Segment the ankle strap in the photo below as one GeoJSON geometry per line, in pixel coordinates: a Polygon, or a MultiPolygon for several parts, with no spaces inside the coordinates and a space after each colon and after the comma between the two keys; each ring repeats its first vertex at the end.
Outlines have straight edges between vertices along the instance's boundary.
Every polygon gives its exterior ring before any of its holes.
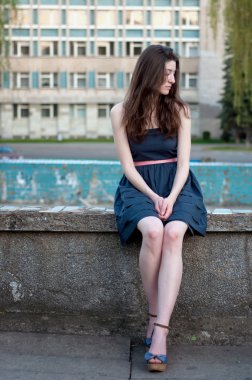
{"type": "Polygon", "coordinates": [[[168,329],[169,331],[170,329],[170,327],[169,326],[157,323],[154,323],[154,326],[156,326],[168,329]]]}
{"type": "Polygon", "coordinates": [[[153,317],[157,317],[157,315],[152,314],[148,312],[148,316],[153,317]]]}

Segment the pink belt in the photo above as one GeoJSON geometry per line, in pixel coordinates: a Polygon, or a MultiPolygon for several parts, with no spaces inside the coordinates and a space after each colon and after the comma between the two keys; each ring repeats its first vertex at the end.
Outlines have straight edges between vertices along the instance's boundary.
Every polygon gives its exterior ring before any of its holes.
{"type": "Polygon", "coordinates": [[[142,161],[140,161],[134,162],[134,165],[137,166],[150,165],[157,164],[168,163],[177,162],[177,158],[176,157],[174,158],[159,160],[142,161]]]}

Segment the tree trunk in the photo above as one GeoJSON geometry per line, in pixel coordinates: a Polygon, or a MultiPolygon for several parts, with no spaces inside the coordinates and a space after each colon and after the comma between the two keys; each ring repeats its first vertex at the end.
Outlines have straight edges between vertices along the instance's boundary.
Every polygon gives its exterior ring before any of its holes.
{"type": "Polygon", "coordinates": [[[235,142],[236,144],[240,144],[240,137],[239,130],[240,129],[236,128],[235,133],[235,142]]]}
{"type": "Polygon", "coordinates": [[[252,131],[252,127],[248,126],[246,132],[246,148],[250,148],[251,146],[251,141],[252,131]]]}

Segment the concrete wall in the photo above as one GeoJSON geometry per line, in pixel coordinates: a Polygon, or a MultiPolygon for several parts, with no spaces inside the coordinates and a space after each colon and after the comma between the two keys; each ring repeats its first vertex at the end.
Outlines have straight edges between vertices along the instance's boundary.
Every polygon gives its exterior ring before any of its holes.
{"type": "MultiPolygon", "coordinates": [[[[92,205],[108,205],[112,206],[115,192],[122,173],[120,165],[118,161],[72,160],[37,160],[11,160],[0,163],[0,200],[3,202],[13,202],[21,204],[24,202],[29,202],[29,204],[92,205]]],[[[205,201],[208,205],[215,204],[231,207],[240,206],[250,206],[252,203],[252,164],[204,163],[191,163],[191,168],[197,177],[201,185],[205,201]]]]}
{"type": "MultiPolygon", "coordinates": [[[[0,311],[1,315],[0,326],[1,330],[67,332],[110,334],[117,333],[138,337],[144,334],[147,308],[138,270],[138,254],[140,246],[140,239],[124,248],[120,245],[113,212],[103,209],[91,209],[72,207],[46,209],[40,206],[29,207],[1,206],[0,211],[0,311]]],[[[172,329],[171,339],[177,341],[207,343],[240,343],[252,341],[251,320],[252,221],[252,214],[224,213],[217,210],[208,216],[208,232],[205,238],[186,236],[183,249],[184,272],[181,290],[171,323],[172,329]]]]}

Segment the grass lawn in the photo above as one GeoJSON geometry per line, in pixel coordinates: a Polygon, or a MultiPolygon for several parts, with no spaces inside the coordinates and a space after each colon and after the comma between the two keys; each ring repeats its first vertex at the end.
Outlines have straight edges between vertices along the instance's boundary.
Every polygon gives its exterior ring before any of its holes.
{"type": "Polygon", "coordinates": [[[223,151],[235,151],[248,152],[252,152],[252,147],[248,148],[244,146],[245,147],[239,146],[221,146],[217,147],[219,146],[215,146],[213,147],[209,147],[208,150],[223,151]]]}
{"type": "Polygon", "coordinates": [[[218,139],[214,139],[206,140],[199,138],[192,138],[192,144],[233,144],[233,142],[228,142],[218,139]]]}

